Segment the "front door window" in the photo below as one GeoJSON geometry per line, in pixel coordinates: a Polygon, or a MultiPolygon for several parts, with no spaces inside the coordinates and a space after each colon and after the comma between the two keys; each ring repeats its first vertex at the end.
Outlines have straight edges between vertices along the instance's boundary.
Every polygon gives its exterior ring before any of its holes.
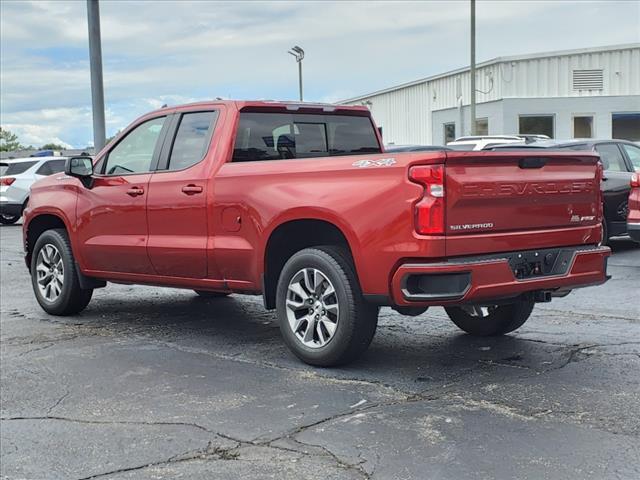
{"type": "Polygon", "coordinates": [[[110,151],[106,160],[106,166],[104,170],[104,174],[109,175],[120,175],[149,172],[151,168],[154,151],[166,117],[161,117],[144,122],[133,130],[110,151]]]}

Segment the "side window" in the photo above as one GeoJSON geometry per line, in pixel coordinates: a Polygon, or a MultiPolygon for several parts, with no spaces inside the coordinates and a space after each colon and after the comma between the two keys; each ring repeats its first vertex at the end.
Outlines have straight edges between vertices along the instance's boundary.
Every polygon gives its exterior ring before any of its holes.
{"type": "Polygon", "coordinates": [[[117,175],[150,172],[154,151],[166,117],[160,117],[148,121],[138,126],[126,135],[108,154],[104,173],[107,175],[117,175]]]}
{"type": "Polygon", "coordinates": [[[640,147],[635,146],[627,144],[622,144],[622,146],[630,160],[632,164],[635,171],[640,173],[640,147]]]}
{"type": "Polygon", "coordinates": [[[617,145],[612,143],[597,145],[596,150],[600,155],[603,166],[605,170],[621,172],[627,171],[623,157],[621,152],[617,145]]]}
{"type": "Polygon", "coordinates": [[[36,172],[36,174],[45,176],[50,175],[57,173],[64,172],[65,160],[52,160],[44,163],[36,172]]]}
{"type": "Polygon", "coordinates": [[[208,149],[211,136],[218,115],[217,111],[186,113],[182,116],[172,148],[169,160],[169,170],[179,170],[187,168],[201,161],[204,157],[208,149]]]}

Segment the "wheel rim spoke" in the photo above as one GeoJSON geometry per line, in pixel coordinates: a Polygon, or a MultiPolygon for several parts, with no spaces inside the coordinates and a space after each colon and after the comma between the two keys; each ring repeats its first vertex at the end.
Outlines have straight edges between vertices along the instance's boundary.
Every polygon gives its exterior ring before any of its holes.
{"type": "Polygon", "coordinates": [[[307,326],[302,336],[302,340],[306,343],[309,342],[313,342],[314,332],[314,323],[311,319],[307,322],[307,326]]]}
{"type": "Polygon", "coordinates": [[[303,300],[303,301],[308,299],[309,295],[304,289],[300,283],[301,282],[296,282],[298,283],[290,284],[288,289],[291,293],[292,292],[303,300]]]}
{"type": "Polygon", "coordinates": [[[321,348],[331,341],[337,330],[339,315],[339,306],[335,288],[327,276],[320,269],[307,267],[300,270],[292,277],[289,283],[285,303],[287,319],[290,327],[296,338],[305,346],[311,348],[321,348]]]}
{"type": "Polygon", "coordinates": [[[312,269],[304,269],[303,271],[304,283],[308,292],[311,293],[315,291],[315,286],[314,279],[315,277],[312,269]]]}

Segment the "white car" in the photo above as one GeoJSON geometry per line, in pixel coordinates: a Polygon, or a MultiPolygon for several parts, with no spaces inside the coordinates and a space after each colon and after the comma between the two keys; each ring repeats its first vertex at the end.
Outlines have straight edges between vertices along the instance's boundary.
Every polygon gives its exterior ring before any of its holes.
{"type": "Polygon", "coordinates": [[[478,151],[498,145],[509,144],[525,144],[526,140],[522,137],[514,135],[497,135],[493,136],[474,136],[458,137],[455,141],[447,143],[447,147],[455,150],[478,151]]]}
{"type": "Polygon", "coordinates": [[[31,185],[38,180],[46,176],[64,171],[66,157],[54,156],[56,157],[32,157],[0,161],[0,224],[13,224],[19,220],[27,203],[30,192],[31,185]]]}

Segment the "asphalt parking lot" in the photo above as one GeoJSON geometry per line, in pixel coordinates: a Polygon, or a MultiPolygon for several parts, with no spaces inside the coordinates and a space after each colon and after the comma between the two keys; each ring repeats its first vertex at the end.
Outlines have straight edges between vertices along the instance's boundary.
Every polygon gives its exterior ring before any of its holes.
{"type": "Polygon", "coordinates": [[[258,297],[236,296],[224,299],[202,299],[189,291],[117,285],[96,291],[87,310],[75,318],[48,317],[36,304],[22,257],[20,226],[2,226],[1,233],[1,368],[0,475],[8,479],[170,478],[325,479],[445,479],[514,478],[527,479],[640,478],[640,249],[627,240],[614,241],[609,272],[614,278],[604,286],[580,290],[565,298],[537,306],[532,319],[513,335],[495,339],[474,339],[459,332],[438,307],[414,319],[383,308],[378,332],[368,352],[356,363],[341,369],[316,369],[300,363],[283,347],[273,312],[265,312],[258,297]]]}

